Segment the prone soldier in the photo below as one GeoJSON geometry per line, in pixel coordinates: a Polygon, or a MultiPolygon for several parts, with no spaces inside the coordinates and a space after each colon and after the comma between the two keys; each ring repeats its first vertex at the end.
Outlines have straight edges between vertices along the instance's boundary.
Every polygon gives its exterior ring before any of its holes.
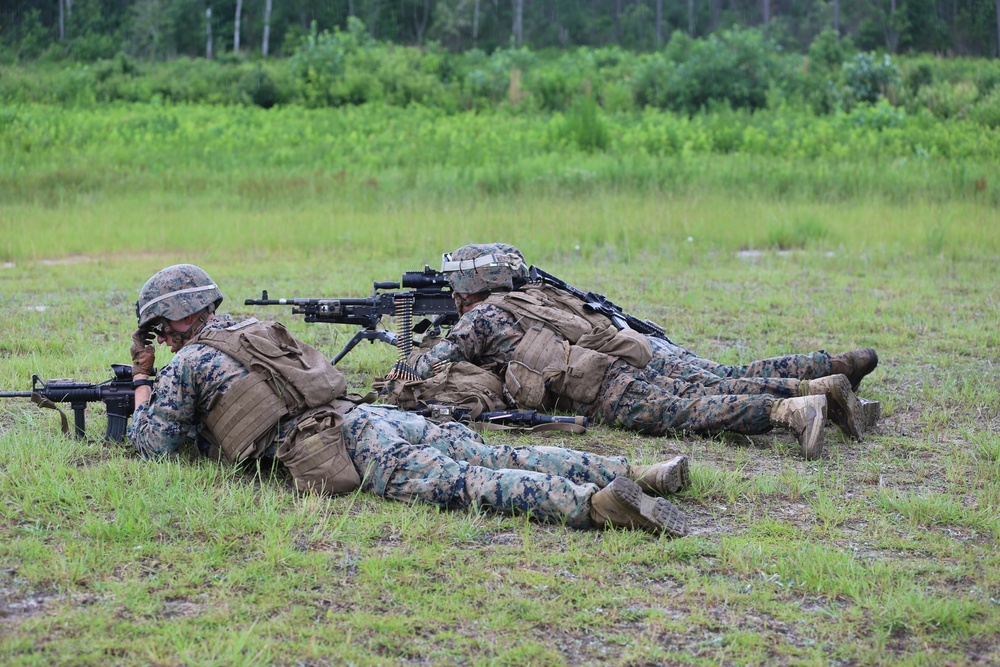
{"type": "Polygon", "coordinates": [[[417,376],[426,379],[457,361],[494,371],[502,380],[507,397],[519,407],[567,411],[643,433],[657,436],[684,431],[707,434],[726,431],[755,435],[779,426],[795,433],[805,459],[818,458],[822,451],[822,431],[829,405],[831,418],[850,437],[860,440],[866,427],[864,409],[851,388],[878,363],[873,351],[858,351],[833,357],[823,352],[755,362],[745,367],[712,366],[684,350],[662,345],[627,328],[616,328],[608,317],[589,308],[581,298],[548,285],[528,283],[528,268],[521,252],[511,244],[469,244],[446,256],[441,269],[448,277],[461,318],[444,339],[409,359],[417,376]]]}
{"type": "Polygon", "coordinates": [[[615,526],[635,528],[676,536],[687,534],[687,523],[682,512],[662,496],[688,488],[690,480],[686,456],[647,466],[631,465],[624,457],[608,457],[556,447],[488,446],[477,433],[457,423],[436,424],[418,415],[385,406],[366,405],[361,397],[347,393],[344,377],[316,350],[292,337],[282,325],[250,319],[240,322],[216,312],[224,297],[207,273],[195,265],[179,264],[159,271],[142,286],[136,306],[138,328],[132,336],[133,382],[135,389],[135,410],[128,434],[143,458],[175,456],[185,443],[195,442],[199,453],[236,464],[255,459],[275,458],[288,469],[297,489],[334,495],[361,489],[389,499],[425,502],[448,508],[486,505],[499,511],[529,513],[536,518],[577,528],[615,526]],[[176,353],[153,380],[149,380],[155,357],[154,339],[176,353]]]}

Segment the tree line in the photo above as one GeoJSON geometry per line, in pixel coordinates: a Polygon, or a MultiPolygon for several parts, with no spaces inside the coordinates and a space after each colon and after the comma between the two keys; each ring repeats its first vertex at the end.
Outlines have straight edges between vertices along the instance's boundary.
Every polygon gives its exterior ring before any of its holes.
{"type": "Polygon", "coordinates": [[[148,60],[167,60],[181,56],[213,58],[289,56],[316,25],[320,31],[345,27],[352,16],[361,20],[374,39],[419,47],[433,41],[454,52],[526,46],[533,49],[616,46],[632,50],[652,51],[664,46],[673,32],[680,31],[701,38],[732,27],[759,27],[786,49],[805,51],[816,36],[828,28],[866,50],[997,57],[1000,52],[1000,0],[0,0],[0,60],[68,59],[86,61],[112,57],[120,53],[148,60]]]}

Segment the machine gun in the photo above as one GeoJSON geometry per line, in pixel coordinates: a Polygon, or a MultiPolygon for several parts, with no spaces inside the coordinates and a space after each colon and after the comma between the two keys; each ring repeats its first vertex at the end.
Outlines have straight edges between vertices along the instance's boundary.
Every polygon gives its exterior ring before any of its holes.
{"type": "MultiPolygon", "coordinates": [[[[244,305],[292,305],[292,314],[303,314],[306,323],[350,324],[362,327],[330,362],[336,364],[362,340],[385,342],[400,349],[399,360],[393,370],[402,379],[416,379],[405,365],[413,344],[412,335],[401,336],[380,326],[382,316],[394,316],[399,320],[398,331],[439,336],[442,328],[455,324],[459,317],[445,273],[426,267],[421,271],[404,272],[400,282],[374,282],[372,296],[365,298],[309,298],[269,299],[267,290],[262,291],[262,299],[246,299],[244,305]],[[425,319],[413,326],[412,316],[432,316],[432,320],[425,319]],[[404,292],[384,291],[410,289],[404,292]]],[[[628,328],[672,343],[661,326],[648,320],[643,320],[624,312],[622,308],[603,295],[595,292],[585,292],[532,265],[527,283],[545,284],[573,295],[583,300],[587,309],[603,314],[619,329],[628,328]]]]}
{"type": "Polygon", "coordinates": [[[77,438],[85,438],[85,410],[88,403],[103,401],[107,409],[107,425],[105,435],[106,440],[119,442],[125,439],[127,420],[134,413],[135,403],[132,382],[132,366],[123,364],[112,364],[113,378],[98,384],[77,383],[70,379],[54,379],[46,382],[37,375],[33,375],[31,392],[0,392],[0,398],[29,398],[40,407],[58,410],[61,416],[63,434],[68,432],[67,418],[57,403],[69,403],[74,412],[74,431],[77,438]]]}
{"type": "Polygon", "coordinates": [[[362,330],[356,333],[332,360],[335,365],[362,340],[373,342],[377,340],[396,346],[399,350],[401,363],[408,357],[413,345],[412,334],[430,333],[435,336],[440,335],[441,327],[454,325],[459,316],[445,275],[425,265],[425,270],[404,273],[400,282],[374,282],[372,296],[365,298],[310,298],[270,299],[265,289],[261,299],[245,299],[245,305],[292,305],[292,314],[303,314],[306,323],[347,324],[361,326],[362,330]],[[398,321],[397,330],[405,334],[401,336],[381,326],[383,316],[395,317],[398,321]],[[426,318],[413,326],[413,316],[426,318]],[[387,291],[402,289],[410,291],[387,291]]]}

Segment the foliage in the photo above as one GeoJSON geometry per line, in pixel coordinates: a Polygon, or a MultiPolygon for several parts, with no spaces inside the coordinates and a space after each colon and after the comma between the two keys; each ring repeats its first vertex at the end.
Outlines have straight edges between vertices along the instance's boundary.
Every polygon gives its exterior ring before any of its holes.
{"type": "Polygon", "coordinates": [[[640,106],[649,105],[681,112],[694,113],[714,103],[724,103],[736,108],[758,109],[765,107],[767,92],[778,76],[778,49],[776,44],[757,30],[730,29],[691,43],[684,37],[676,37],[680,44],[647,61],[636,76],[635,99],[640,106]]]}
{"type": "Polygon", "coordinates": [[[982,125],[994,129],[1000,129],[1000,86],[993,89],[991,93],[976,103],[969,111],[969,118],[982,125]]]}
{"type": "Polygon", "coordinates": [[[954,84],[946,81],[920,87],[906,105],[911,109],[925,108],[939,118],[946,119],[955,117],[960,118],[967,118],[972,107],[979,98],[979,92],[975,84],[970,82],[961,82],[954,84]]]}
{"type": "Polygon", "coordinates": [[[873,104],[890,93],[889,91],[900,84],[900,74],[898,69],[893,63],[889,55],[885,54],[880,57],[873,53],[857,53],[852,59],[843,65],[843,75],[844,81],[854,100],[864,103],[873,104]]]}
{"type": "Polygon", "coordinates": [[[815,38],[808,50],[808,65],[811,71],[819,70],[823,72],[829,72],[837,70],[846,59],[852,48],[850,40],[841,38],[833,29],[826,29],[815,38]]]}
{"type": "Polygon", "coordinates": [[[585,152],[591,152],[597,150],[603,151],[610,145],[610,136],[607,124],[602,116],[594,99],[590,96],[583,96],[576,99],[562,123],[557,126],[556,136],[559,140],[569,142],[585,152]]]}

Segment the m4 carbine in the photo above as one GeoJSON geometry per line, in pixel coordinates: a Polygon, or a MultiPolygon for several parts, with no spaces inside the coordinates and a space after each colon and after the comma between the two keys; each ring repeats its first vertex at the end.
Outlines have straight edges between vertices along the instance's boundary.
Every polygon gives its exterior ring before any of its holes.
{"type": "Polygon", "coordinates": [[[450,326],[458,321],[458,313],[445,275],[427,266],[424,270],[404,273],[400,282],[374,282],[372,296],[365,298],[309,298],[269,299],[267,290],[262,291],[262,299],[245,299],[245,305],[292,305],[292,314],[302,314],[307,323],[345,324],[361,326],[362,330],[356,333],[332,360],[335,365],[362,340],[373,342],[377,340],[396,346],[400,351],[400,358],[405,359],[413,345],[412,334],[430,333],[436,337],[443,326],[450,326]],[[401,336],[383,327],[381,319],[386,316],[395,317],[398,322],[397,331],[410,333],[401,336]],[[414,325],[413,316],[426,318],[414,325]],[[388,291],[402,288],[410,291],[388,291]]]}
{"type": "Polygon", "coordinates": [[[70,379],[54,379],[46,382],[37,375],[33,375],[32,387],[31,391],[21,392],[0,392],[0,398],[29,398],[40,407],[54,409],[61,413],[63,434],[68,432],[67,416],[58,407],[57,403],[69,403],[74,412],[74,431],[77,438],[85,438],[85,410],[88,403],[103,401],[107,409],[107,425],[105,435],[106,440],[119,442],[124,440],[128,418],[133,414],[135,406],[134,391],[132,384],[132,366],[123,364],[112,364],[113,378],[101,383],[93,384],[75,382],[70,379]]]}

